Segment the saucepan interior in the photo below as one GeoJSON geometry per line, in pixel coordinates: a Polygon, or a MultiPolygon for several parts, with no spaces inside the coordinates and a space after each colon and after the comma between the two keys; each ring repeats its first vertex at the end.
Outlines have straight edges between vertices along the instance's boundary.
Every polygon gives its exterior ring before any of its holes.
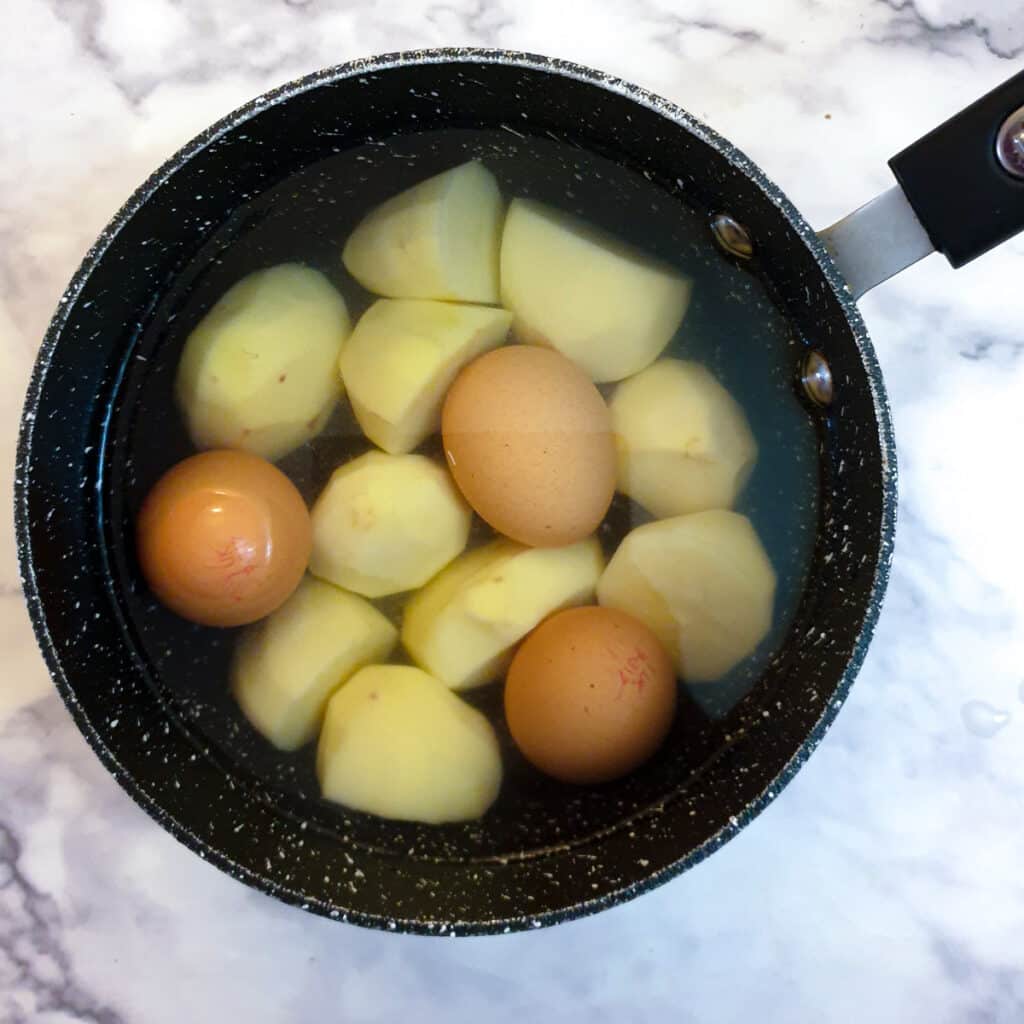
{"type": "MultiPolygon", "coordinates": [[[[44,344],[27,404],[20,451],[17,502],[19,540],[33,620],[55,679],[81,728],[120,782],[153,816],[201,854],[247,882],[312,910],[368,924],[420,931],[490,931],[555,921],[618,901],[682,869],[722,843],[780,789],[828,726],[857,670],[881,599],[893,530],[894,464],[884,394],[864,328],[812,232],[776,188],[738,152],[673,106],[594,72],[521,54],[440,51],[384,58],[327,71],[258,99],[198,138],[144,185],[100,238],[69,288],[44,344]],[[795,415],[807,421],[800,442],[767,444],[745,501],[780,563],[780,613],[766,655],[713,692],[688,690],[676,726],[662,752],[639,772],[614,785],[576,790],[545,781],[522,764],[505,738],[508,776],[499,801],[484,820],[464,826],[418,827],[346,812],[319,799],[309,751],[287,756],[271,750],[243,721],[223,686],[232,635],[189,626],[162,609],[145,590],[134,558],[132,525],[141,497],[161,473],[191,450],[172,400],[173,370],[188,330],[223,290],[250,269],[294,259],[319,267],[341,286],[357,312],[370,301],[340,266],[338,246],[361,214],[388,195],[473,156],[485,160],[509,195],[530,195],[571,209],[685,269],[695,279],[694,304],[670,353],[706,361],[746,406],[761,437],[786,439],[795,415]],[[800,396],[799,369],[810,347],[826,354],[837,386],[834,405],[820,410],[800,396]],[[756,257],[733,261],[713,246],[707,221],[725,211],[750,229],[756,257]]],[[[321,441],[291,456],[285,467],[310,498],[356,442],[342,417],[321,441]]],[[[501,696],[492,690],[472,698],[491,711],[501,696]]]]}

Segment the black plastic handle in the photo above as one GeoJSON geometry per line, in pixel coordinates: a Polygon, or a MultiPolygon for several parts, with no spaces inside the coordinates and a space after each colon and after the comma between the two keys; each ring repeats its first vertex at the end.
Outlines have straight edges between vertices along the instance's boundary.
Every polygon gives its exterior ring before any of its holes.
{"type": "MultiPolygon", "coordinates": [[[[997,137],[1009,117],[1020,112],[1020,131],[1024,132],[1024,73],[1022,71],[891,159],[890,166],[936,250],[943,253],[954,267],[961,266],[1024,229],[1024,178],[1005,168],[997,155],[997,137]]],[[[1021,143],[1003,133],[1004,153],[1008,137],[1012,148],[1011,158],[1020,157],[1015,166],[1024,169],[1024,155],[1016,152],[1021,143]]]]}

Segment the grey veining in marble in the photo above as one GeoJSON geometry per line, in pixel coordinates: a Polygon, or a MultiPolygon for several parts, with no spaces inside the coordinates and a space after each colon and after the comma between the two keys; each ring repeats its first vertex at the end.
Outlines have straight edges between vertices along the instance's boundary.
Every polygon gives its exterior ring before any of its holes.
{"type": "MultiPolygon", "coordinates": [[[[22,607],[8,511],[0,543],[0,1022],[208,1022],[494,1020],[927,1024],[1024,1021],[1024,876],[1020,857],[1024,798],[1024,548],[1017,537],[1024,490],[1017,445],[1024,434],[1024,342],[1020,314],[1024,238],[955,273],[934,255],[864,298],[862,306],[890,387],[902,472],[897,550],[887,602],[863,672],[834,728],[792,785],[750,828],[699,868],[627,906],[547,932],[452,942],[371,933],[308,917],[234,883],[181,847],[139,811],[99,766],[51,689],[22,607]],[[976,729],[979,701],[1005,723],[976,729]]],[[[446,2],[117,0],[8,0],[0,47],[0,457],[10,478],[18,411],[35,350],[59,293],[90,241],[132,188],[196,131],[253,95],[309,69],[376,52],[446,44],[501,46],[551,53],[603,68],[677,101],[734,141],[782,185],[814,224],[828,224],[892,183],[884,161],[905,144],[1022,67],[1024,6],[1021,0],[591,0],[453,0],[446,2]]]]}

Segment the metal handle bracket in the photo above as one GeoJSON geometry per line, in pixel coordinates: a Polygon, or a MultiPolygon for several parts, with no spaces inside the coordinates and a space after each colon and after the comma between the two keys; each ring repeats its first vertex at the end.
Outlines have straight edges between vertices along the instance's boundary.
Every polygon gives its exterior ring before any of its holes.
{"type": "Polygon", "coordinates": [[[821,238],[847,283],[854,298],[858,298],[877,285],[933,252],[935,248],[900,186],[894,186],[818,234],[821,238]]]}

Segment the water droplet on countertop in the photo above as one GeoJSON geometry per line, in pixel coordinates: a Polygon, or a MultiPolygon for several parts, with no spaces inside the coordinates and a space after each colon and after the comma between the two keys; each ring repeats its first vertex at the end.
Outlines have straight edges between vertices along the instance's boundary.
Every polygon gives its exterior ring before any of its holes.
{"type": "Polygon", "coordinates": [[[983,701],[977,700],[972,700],[962,704],[961,715],[965,728],[974,735],[984,738],[990,738],[994,736],[1006,726],[1012,718],[1010,712],[998,709],[983,701]]]}

